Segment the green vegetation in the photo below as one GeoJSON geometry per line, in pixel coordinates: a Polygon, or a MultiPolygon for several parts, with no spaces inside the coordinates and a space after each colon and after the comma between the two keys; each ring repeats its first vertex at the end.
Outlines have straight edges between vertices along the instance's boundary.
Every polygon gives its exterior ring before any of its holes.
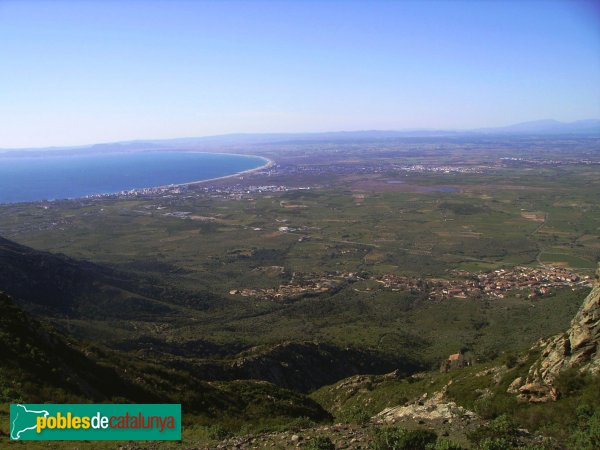
{"type": "Polygon", "coordinates": [[[221,433],[259,431],[294,425],[301,418],[305,418],[303,424],[327,421],[330,416],[318,404],[302,395],[262,381],[241,381],[208,383],[196,374],[168,368],[130,356],[126,357],[118,353],[83,344],[67,337],[36,321],[31,320],[4,295],[0,293],[0,401],[7,406],[0,411],[0,432],[8,433],[8,404],[17,402],[26,403],[41,403],[49,401],[60,403],[108,402],[113,403],[181,403],[186,414],[185,421],[193,425],[190,432],[207,427],[206,436],[216,440],[221,433]]]}
{"type": "Polygon", "coordinates": [[[407,430],[400,428],[383,428],[377,430],[374,434],[373,441],[370,447],[374,450],[426,450],[433,447],[437,440],[437,436],[435,432],[428,430],[407,430]]]}
{"type": "MultiPolygon", "coordinates": [[[[479,428],[468,435],[468,442],[479,448],[546,448],[549,444],[521,441],[519,427],[551,438],[561,447],[585,448],[586,442],[596,443],[598,438],[598,419],[596,411],[600,408],[600,377],[580,374],[577,370],[564,371],[556,385],[561,395],[558,401],[539,404],[518,402],[514,394],[507,393],[507,388],[514,379],[524,375],[538,355],[533,351],[526,355],[519,355],[517,363],[510,369],[500,360],[451,371],[447,373],[430,372],[407,378],[395,379],[384,376],[369,376],[355,377],[332,386],[324,387],[310,395],[333,414],[336,420],[360,423],[360,418],[353,418],[352,412],[361,411],[371,416],[388,407],[415,402],[426,392],[429,396],[444,390],[446,399],[476,412],[485,419],[491,420],[490,424],[479,428]]],[[[459,436],[454,436],[453,441],[463,445],[467,443],[459,436]]]]}
{"type": "MultiPolygon", "coordinates": [[[[599,379],[567,370],[557,382],[563,397],[549,405],[521,404],[506,390],[515,378],[524,376],[537,354],[527,350],[540,339],[564,331],[588,292],[587,287],[561,286],[530,300],[528,287],[511,289],[503,298],[484,295],[433,301],[419,289],[394,290],[371,278],[385,274],[424,280],[453,279],[460,270],[473,272],[545,264],[566,266],[588,277],[600,258],[599,172],[588,165],[590,143],[498,142],[492,156],[488,142],[463,144],[437,141],[352,145],[324,154],[321,145],[306,144],[278,155],[278,169],[231,187],[225,182],[211,190],[193,189],[178,195],[103,198],[0,206],[0,241],[0,289],[15,298],[0,297],[0,397],[2,401],[111,402],[166,401],[184,404],[184,444],[201,447],[243,434],[300,430],[335,420],[363,427],[378,412],[444,391],[446,398],[492,422],[468,438],[422,430],[376,427],[372,448],[542,448],[545,442],[515,440],[515,426],[548,436],[562,447],[595,448],[598,438],[599,379]],[[272,289],[301,280],[306,284],[343,273],[359,274],[353,279],[321,290],[270,300],[241,295],[244,289],[272,289]],[[475,365],[440,374],[440,362],[462,349],[475,365]],[[525,144],[537,163],[503,162],[498,158],[512,156],[525,144]],[[399,170],[408,165],[431,167],[460,165],[460,170],[399,170]],[[251,186],[286,186],[265,192],[251,186]]],[[[314,437],[303,448],[331,448],[331,439],[314,437]]],[[[8,431],[8,408],[0,409],[0,434],[8,431]]]]}
{"type": "Polygon", "coordinates": [[[600,444],[600,415],[597,410],[592,409],[587,405],[582,405],[578,410],[576,428],[574,432],[570,437],[568,444],[569,448],[575,450],[591,450],[599,448],[600,444]]]}
{"type": "Polygon", "coordinates": [[[327,437],[315,437],[308,441],[303,448],[307,450],[335,450],[335,446],[331,439],[327,437]]]}

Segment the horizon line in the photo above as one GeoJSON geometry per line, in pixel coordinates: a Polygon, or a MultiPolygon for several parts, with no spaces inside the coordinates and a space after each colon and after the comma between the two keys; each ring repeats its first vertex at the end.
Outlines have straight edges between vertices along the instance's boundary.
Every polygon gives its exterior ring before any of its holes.
{"type": "MultiPolygon", "coordinates": [[[[64,149],[73,149],[109,145],[144,143],[151,144],[162,142],[192,139],[199,139],[222,138],[238,136],[250,136],[305,135],[357,133],[417,133],[421,132],[434,133],[480,133],[487,134],[491,131],[501,130],[518,126],[551,123],[555,125],[572,125],[583,122],[598,122],[599,127],[596,132],[600,134],[600,118],[588,118],[567,122],[559,121],[555,119],[541,119],[515,123],[507,125],[470,128],[434,128],[426,127],[412,128],[382,129],[374,128],[368,129],[313,131],[283,131],[261,132],[227,132],[215,134],[154,138],[136,138],[120,140],[95,142],[91,143],[26,147],[0,147],[0,151],[18,151],[64,149]]],[[[516,134],[522,135],[527,133],[521,132],[516,134]]]]}

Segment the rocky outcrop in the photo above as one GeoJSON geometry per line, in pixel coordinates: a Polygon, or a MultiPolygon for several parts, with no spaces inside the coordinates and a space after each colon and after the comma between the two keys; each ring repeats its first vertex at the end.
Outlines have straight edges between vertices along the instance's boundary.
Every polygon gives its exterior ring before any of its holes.
{"type": "Polygon", "coordinates": [[[575,368],[582,372],[588,372],[592,374],[600,374],[600,286],[598,282],[600,278],[600,267],[596,276],[596,282],[592,290],[583,303],[580,309],[572,321],[569,329],[564,333],[541,342],[538,346],[542,349],[540,358],[531,367],[526,378],[514,381],[509,388],[509,392],[517,392],[520,399],[535,402],[541,402],[557,399],[560,393],[556,390],[554,383],[558,375],[563,371],[570,368],[575,368]]]}
{"type": "Polygon", "coordinates": [[[419,400],[412,403],[401,406],[386,408],[371,419],[375,423],[381,423],[394,424],[409,421],[420,423],[425,422],[433,422],[462,424],[465,427],[470,424],[479,422],[479,417],[475,413],[460,406],[454,402],[446,400],[446,392],[448,387],[452,381],[441,390],[429,397],[426,392],[419,400]]]}

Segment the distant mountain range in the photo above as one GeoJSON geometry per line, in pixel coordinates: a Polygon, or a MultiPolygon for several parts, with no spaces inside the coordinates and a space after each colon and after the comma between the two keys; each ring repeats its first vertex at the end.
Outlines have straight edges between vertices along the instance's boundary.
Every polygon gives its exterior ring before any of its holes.
{"type": "Polygon", "coordinates": [[[50,151],[61,151],[70,150],[78,153],[82,150],[99,152],[130,151],[149,149],[163,149],[177,147],[189,148],[199,145],[213,146],[246,144],[253,145],[284,142],[348,141],[387,140],[398,138],[439,137],[530,136],[542,137],[561,136],[600,137],[600,119],[590,119],[571,122],[564,122],[549,119],[519,123],[510,126],[462,130],[415,129],[395,130],[368,130],[304,133],[241,133],[209,136],[166,139],[148,139],[97,144],[86,146],[56,147],[17,149],[0,148],[0,152],[8,152],[25,150],[32,151],[42,151],[46,154],[50,151]]]}
{"type": "Polygon", "coordinates": [[[505,127],[485,128],[473,131],[488,134],[538,134],[545,135],[568,134],[587,134],[600,135],[600,120],[594,119],[583,120],[572,122],[561,122],[549,119],[547,120],[540,120],[520,123],[505,127]]]}
{"type": "MultiPolygon", "coordinates": [[[[388,139],[412,137],[451,137],[493,135],[531,135],[548,136],[561,135],[600,136],[600,119],[590,119],[567,123],[549,119],[520,123],[505,127],[485,128],[469,130],[408,129],[404,130],[372,130],[302,133],[234,134],[174,139],[143,141],[147,144],[162,145],[166,144],[175,145],[216,144],[228,144],[241,143],[250,144],[279,142],[371,140],[388,139]]],[[[141,141],[134,141],[127,144],[141,143],[141,141]]]]}

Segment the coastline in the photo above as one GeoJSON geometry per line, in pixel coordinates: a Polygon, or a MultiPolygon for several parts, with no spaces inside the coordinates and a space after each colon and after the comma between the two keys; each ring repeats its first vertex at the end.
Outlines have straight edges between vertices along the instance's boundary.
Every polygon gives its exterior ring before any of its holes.
{"type": "Polygon", "coordinates": [[[220,180],[236,177],[248,174],[272,167],[276,163],[269,158],[263,156],[253,155],[249,155],[226,153],[200,152],[192,152],[195,153],[202,153],[221,154],[243,156],[248,156],[260,158],[266,161],[264,165],[232,174],[223,176],[200,180],[176,184],[172,184],[159,186],[140,188],[141,189],[165,188],[195,185],[220,180]]]}
{"type": "Polygon", "coordinates": [[[4,202],[0,201],[0,205],[6,205],[24,203],[31,203],[65,201],[71,201],[83,199],[92,199],[103,198],[127,194],[138,194],[148,190],[166,190],[181,187],[198,186],[207,183],[229,179],[246,175],[272,167],[276,163],[271,159],[263,156],[255,155],[218,152],[208,152],[197,151],[193,152],[183,152],[186,153],[211,154],[222,155],[233,155],[238,156],[260,158],[265,162],[260,166],[223,176],[185,182],[183,183],[146,186],[138,188],[111,192],[82,195],[71,197],[56,198],[39,200],[31,200],[11,202],[4,202]]]}
{"type": "Polygon", "coordinates": [[[266,163],[261,166],[228,175],[206,179],[182,183],[172,184],[153,186],[149,186],[135,189],[104,194],[97,194],[89,195],[84,197],[70,198],[67,200],[75,200],[78,198],[94,198],[108,196],[119,195],[125,193],[138,193],[148,189],[170,189],[180,187],[187,187],[195,185],[199,185],[210,182],[232,178],[259,171],[273,166],[275,162],[269,158],[257,155],[252,155],[228,153],[212,152],[197,152],[188,152],[191,153],[203,153],[254,157],[263,159],[266,163]]]}

